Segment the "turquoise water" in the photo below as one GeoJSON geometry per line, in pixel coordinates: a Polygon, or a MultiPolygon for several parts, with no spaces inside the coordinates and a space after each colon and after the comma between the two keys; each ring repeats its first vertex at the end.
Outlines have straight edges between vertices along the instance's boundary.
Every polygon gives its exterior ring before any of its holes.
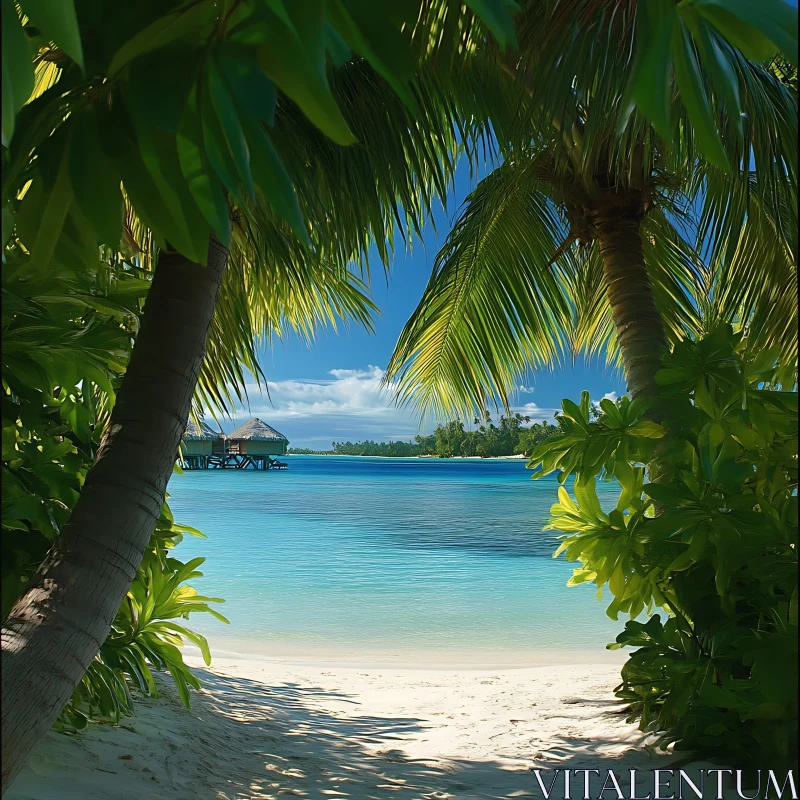
{"type": "MultiPolygon", "coordinates": [[[[220,610],[231,620],[228,627],[205,615],[192,615],[192,626],[225,650],[278,656],[370,657],[381,661],[473,656],[477,661],[551,661],[554,653],[601,653],[622,627],[608,619],[591,586],[565,587],[573,567],[562,558],[553,561],[554,533],[542,530],[556,493],[555,479],[532,481],[523,460],[393,459],[293,456],[286,471],[196,471],[174,476],[169,485],[170,502],[176,520],[203,530],[208,539],[187,538],[180,546],[181,559],[205,555],[204,577],[193,582],[200,593],[227,598],[220,610]]],[[[609,486],[599,486],[601,496],[614,490],[609,486]]]]}

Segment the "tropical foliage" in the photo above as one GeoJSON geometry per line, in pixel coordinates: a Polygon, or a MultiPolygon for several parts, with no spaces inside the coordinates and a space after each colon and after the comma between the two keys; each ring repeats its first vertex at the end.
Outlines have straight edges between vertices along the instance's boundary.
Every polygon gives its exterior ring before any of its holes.
{"type": "Polygon", "coordinates": [[[646,405],[642,400],[601,401],[602,414],[593,421],[586,392],[579,406],[566,399],[559,419],[560,433],[538,446],[529,463],[538,478],[557,470],[560,483],[574,476],[574,500],[562,485],[549,527],[563,532],[559,553],[579,563],[569,585],[592,582],[611,591],[610,618],[626,613],[630,620],[611,648],[636,647],[623,668],[617,696],[628,703],[630,716],[663,747],[694,751],[732,764],[776,768],[790,767],[797,757],[797,652],[798,426],[796,391],[787,391],[776,348],[754,351],[741,335],[723,324],[698,341],[683,341],[665,360],[657,377],[670,409],[659,425],[645,418],[646,405]],[[601,508],[594,484],[597,479],[616,480],[621,489],[615,509],[601,508]],[[644,465],[656,461],[668,464],[667,478],[648,482],[644,465]],[[643,623],[636,619],[645,612],[650,618],[643,623]],[[666,621],[654,610],[666,610],[666,621]]]}
{"type": "Polygon", "coordinates": [[[524,454],[529,455],[538,444],[557,431],[557,426],[543,421],[530,423],[530,419],[518,414],[501,415],[496,425],[486,413],[483,418],[476,417],[473,421],[474,429],[466,431],[462,420],[457,420],[444,424],[438,425],[431,436],[416,437],[424,452],[441,457],[466,456],[494,457],[524,454]]]}
{"type": "MultiPolygon", "coordinates": [[[[3,457],[2,614],[4,619],[40,564],[75,504],[112,409],[120,377],[126,366],[149,281],[142,272],[119,265],[99,263],[95,274],[65,269],[36,274],[18,245],[7,248],[2,276],[3,302],[3,457]]],[[[173,621],[201,610],[219,616],[207,603],[221,600],[199,596],[185,581],[201,576],[198,558],[184,565],[172,552],[184,534],[202,535],[199,531],[176,523],[165,503],[148,550],[106,640],[59,719],[58,726],[69,731],[85,727],[88,715],[114,720],[133,711],[129,685],[147,694],[157,694],[151,667],[170,672],[184,704],[189,705],[188,685],[197,686],[197,681],[185,665],[178,647],[186,640],[200,647],[206,660],[211,658],[204,638],[173,621]]]]}
{"type": "Polygon", "coordinates": [[[130,686],[147,696],[158,697],[158,689],[152,673],[153,669],[169,673],[186,708],[190,706],[189,687],[200,689],[200,682],[184,662],[180,648],[188,642],[198,647],[206,664],[211,664],[210,650],[206,638],[177,621],[187,619],[191,613],[208,612],[224,623],[228,620],[208,604],[224,602],[221,598],[203,596],[184,582],[204,575],[197,569],[205,559],[196,558],[184,563],[169,555],[185,533],[203,536],[199,531],[174,523],[167,505],[128,594],[113,623],[110,633],[56,723],[57,728],[73,732],[84,728],[89,718],[100,717],[116,722],[123,716],[135,713],[130,686]]]}
{"type": "MultiPolygon", "coordinates": [[[[796,326],[797,134],[797,93],[777,75],[773,64],[750,46],[738,51],[709,24],[710,4],[670,2],[620,6],[614,14],[603,14],[596,3],[551,1],[526,4],[518,23],[520,53],[512,58],[487,45],[482,57],[506,71],[507,82],[496,80],[491,89],[507,101],[508,114],[492,113],[492,129],[502,161],[471,193],[436,259],[429,285],[401,335],[386,374],[401,400],[445,416],[457,411],[465,417],[493,403],[507,408],[509,395],[527,371],[584,354],[600,354],[625,368],[631,394],[656,391],[652,382],[661,350],[703,330],[710,301],[723,321],[749,320],[751,340],[767,347],[780,341],[785,356],[796,354],[796,326]],[[777,302],[786,317],[763,322],[777,302]],[[580,15],[593,23],[576,27],[573,21],[580,15]],[[639,99],[639,111],[632,111],[631,92],[639,99]]],[[[770,25],[779,21],[786,36],[773,32],[788,52],[796,47],[796,11],[778,1],[770,25]]]]}
{"type": "Polygon", "coordinates": [[[353,443],[349,441],[345,442],[333,442],[331,450],[325,454],[336,455],[373,456],[390,457],[416,457],[422,454],[422,450],[419,444],[411,441],[407,442],[401,441],[377,442],[370,440],[366,440],[353,443]]]}
{"type": "Polygon", "coordinates": [[[461,456],[470,457],[494,457],[524,454],[529,455],[538,444],[558,430],[557,426],[546,422],[533,422],[519,414],[501,416],[496,426],[487,413],[482,422],[478,417],[474,419],[475,430],[465,430],[463,422],[456,420],[437,425],[432,434],[415,436],[413,442],[396,441],[376,442],[369,440],[358,442],[333,442],[330,451],[318,451],[294,448],[289,450],[289,454],[318,454],[397,457],[435,456],[444,458],[461,456]]]}

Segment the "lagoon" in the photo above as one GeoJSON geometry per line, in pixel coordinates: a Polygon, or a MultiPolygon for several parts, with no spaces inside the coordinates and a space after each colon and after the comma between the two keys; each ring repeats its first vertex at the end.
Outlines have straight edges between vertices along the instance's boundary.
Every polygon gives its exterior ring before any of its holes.
{"type": "MultiPolygon", "coordinates": [[[[168,488],[174,519],[202,530],[208,538],[186,537],[178,551],[182,560],[204,555],[203,578],[192,581],[200,593],[227,599],[218,609],[231,620],[227,626],[206,615],[193,615],[189,626],[207,635],[216,651],[290,659],[369,663],[512,665],[606,660],[617,656],[605,650],[625,623],[614,623],[604,615],[608,600],[598,602],[593,586],[565,587],[574,565],[551,557],[557,543],[554,532],[542,531],[558,488],[554,477],[532,482],[524,460],[400,459],[290,455],[286,472],[198,471],[173,476],[168,488]]],[[[599,497],[611,497],[616,487],[600,484],[599,497]]]]}

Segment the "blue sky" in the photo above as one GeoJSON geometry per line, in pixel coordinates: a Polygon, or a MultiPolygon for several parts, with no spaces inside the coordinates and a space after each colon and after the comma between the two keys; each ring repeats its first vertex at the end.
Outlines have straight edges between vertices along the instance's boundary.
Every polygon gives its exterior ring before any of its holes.
{"type": "MultiPolygon", "coordinates": [[[[332,441],[408,439],[423,431],[430,432],[436,421],[427,420],[423,426],[414,412],[393,407],[390,397],[380,391],[380,380],[401,329],[419,301],[432,269],[433,261],[461,205],[474,183],[465,164],[458,171],[446,213],[440,206],[434,217],[438,235],[431,223],[424,229],[422,241],[414,241],[410,250],[397,250],[387,281],[380,267],[373,269],[372,292],[381,313],[374,319],[374,335],[357,327],[321,330],[314,345],[308,346],[295,337],[276,342],[261,354],[261,364],[269,383],[269,397],[248,386],[251,406],[237,411],[236,422],[222,422],[226,431],[250,416],[257,416],[283,432],[293,446],[329,449],[332,441]]],[[[551,419],[563,396],[576,399],[584,388],[589,390],[594,400],[612,392],[624,393],[624,382],[620,374],[600,362],[580,364],[528,376],[514,399],[515,407],[536,419],[551,419]]]]}

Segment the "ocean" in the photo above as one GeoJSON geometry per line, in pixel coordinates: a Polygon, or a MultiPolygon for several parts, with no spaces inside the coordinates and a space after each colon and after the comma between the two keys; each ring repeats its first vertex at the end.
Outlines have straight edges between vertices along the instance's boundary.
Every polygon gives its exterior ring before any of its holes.
{"type": "MultiPolygon", "coordinates": [[[[554,476],[533,482],[523,460],[397,459],[289,456],[287,471],[194,471],[174,476],[169,484],[170,504],[176,521],[201,529],[208,538],[186,537],[175,553],[183,560],[202,555],[204,577],[191,581],[200,594],[226,598],[217,609],[231,620],[228,626],[205,614],[191,615],[189,626],[208,636],[214,650],[279,658],[368,663],[465,663],[507,665],[604,660],[617,656],[604,649],[624,626],[605,616],[609,595],[599,602],[593,586],[566,587],[574,565],[551,556],[557,544],[554,531],[542,531],[558,489],[554,476]]],[[[602,483],[597,489],[610,507],[616,486],[602,483]]]]}

